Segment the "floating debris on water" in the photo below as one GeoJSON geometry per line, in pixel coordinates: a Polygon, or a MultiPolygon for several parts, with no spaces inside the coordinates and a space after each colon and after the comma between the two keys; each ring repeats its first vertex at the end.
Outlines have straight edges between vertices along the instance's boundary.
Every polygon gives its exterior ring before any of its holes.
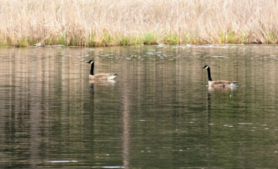
{"type": "Polygon", "coordinates": [[[111,55],[109,53],[107,54],[102,54],[99,56],[104,56],[105,57],[111,55]]]}
{"type": "MultiPolygon", "coordinates": [[[[101,168],[124,168],[124,166],[102,166],[101,168]]],[[[98,168],[100,167],[95,166],[97,167],[91,167],[94,168],[98,168]]]]}
{"type": "Polygon", "coordinates": [[[159,47],[164,47],[166,45],[162,44],[160,44],[155,46],[159,47]]]}
{"type": "Polygon", "coordinates": [[[225,58],[227,56],[213,56],[211,57],[218,58],[225,58]]]}
{"type": "Polygon", "coordinates": [[[146,54],[150,55],[154,55],[156,53],[152,52],[146,52],[146,54]]]}
{"type": "Polygon", "coordinates": [[[55,163],[66,163],[73,162],[77,162],[77,160],[53,160],[48,162],[55,163]]]}

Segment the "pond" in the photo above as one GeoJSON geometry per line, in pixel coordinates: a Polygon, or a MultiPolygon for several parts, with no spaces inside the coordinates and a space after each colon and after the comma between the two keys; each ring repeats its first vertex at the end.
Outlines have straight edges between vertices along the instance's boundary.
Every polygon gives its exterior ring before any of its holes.
{"type": "Polygon", "coordinates": [[[71,48],[55,47],[33,48],[0,48],[0,95],[0,168],[155,168],[277,168],[278,146],[278,118],[277,114],[278,94],[278,45],[232,45],[174,46],[159,45],[151,46],[109,47],[105,48],[71,48]],[[207,72],[201,68],[205,65],[210,65],[213,80],[230,80],[239,81],[237,88],[208,88],[207,72]],[[92,59],[95,63],[95,73],[114,73],[118,74],[115,80],[89,81],[90,65],[85,62],[92,59]]]}

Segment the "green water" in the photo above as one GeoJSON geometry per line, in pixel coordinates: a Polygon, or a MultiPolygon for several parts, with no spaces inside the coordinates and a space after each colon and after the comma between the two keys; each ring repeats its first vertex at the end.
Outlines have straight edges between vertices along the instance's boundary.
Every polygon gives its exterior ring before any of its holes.
{"type": "Polygon", "coordinates": [[[278,61],[278,46],[264,45],[210,46],[159,46],[143,46],[99,48],[0,48],[0,168],[136,168],[163,168],[167,169],[174,168],[277,168],[278,148],[278,98],[278,73],[277,69],[278,61]],[[207,85],[207,73],[201,68],[206,64],[210,65],[213,80],[232,80],[239,81],[238,87],[234,89],[209,89],[207,85]],[[117,73],[118,77],[113,81],[100,81],[89,84],[89,77],[90,65],[85,62],[93,58],[95,62],[95,73],[117,73]]]}

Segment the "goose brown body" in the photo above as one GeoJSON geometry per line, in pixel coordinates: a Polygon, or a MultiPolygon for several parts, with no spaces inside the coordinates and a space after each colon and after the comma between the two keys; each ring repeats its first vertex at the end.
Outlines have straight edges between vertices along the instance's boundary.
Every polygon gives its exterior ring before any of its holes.
{"type": "Polygon", "coordinates": [[[99,73],[101,74],[89,75],[89,79],[93,80],[94,79],[104,80],[109,79],[107,80],[112,79],[113,79],[117,76],[114,74],[110,73],[104,74],[106,73],[99,73]]]}
{"type": "Polygon", "coordinates": [[[213,81],[211,77],[210,68],[208,65],[206,65],[202,68],[205,69],[207,69],[208,75],[208,85],[211,87],[234,87],[239,83],[236,81],[229,81],[223,80],[213,81]]]}
{"type": "Polygon", "coordinates": [[[208,82],[209,86],[214,87],[232,87],[237,86],[235,85],[239,82],[235,81],[230,81],[220,80],[218,81],[210,81],[208,82]]]}
{"type": "Polygon", "coordinates": [[[110,80],[114,79],[117,75],[118,74],[108,73],[104,73],[94,74],[94,61],[92,60],[88,61],[87,63],[91,64],[91,68],[89,78],[91,80],[110,80]]]}

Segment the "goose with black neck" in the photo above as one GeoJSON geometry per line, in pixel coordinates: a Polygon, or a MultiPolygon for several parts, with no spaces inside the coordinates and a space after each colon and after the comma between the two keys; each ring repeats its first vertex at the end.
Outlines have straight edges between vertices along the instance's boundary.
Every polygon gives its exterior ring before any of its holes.
{"type": "Polygon", "coordinates": [[[238,83],[237,81],[229,81],[223,80],[213,81],[211,77],[211,74],[210,67],[207,65],[206,64],[203,68],[203,69],[207,69],[208,79],[208,83],[209,87],[223,87],[221,88],[230,87],[236,87],[238,83]]]}
{"type": "Polygon", "coordinates": [[[91,68],[89,78],[91,80],[110,80],[114,79],[117,75],[118,74],[110,73],[104,73],[94,74],[94,62],[93,60],[89,60],[87,63],[91,64],[91,68]]]}

